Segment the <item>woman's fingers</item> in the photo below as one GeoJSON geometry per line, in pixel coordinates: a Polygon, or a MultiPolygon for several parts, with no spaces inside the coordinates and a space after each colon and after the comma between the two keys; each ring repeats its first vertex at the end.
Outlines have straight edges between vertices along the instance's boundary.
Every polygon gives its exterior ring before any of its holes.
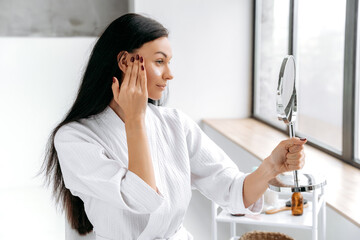
{"type": "Polygon", "coordinates": [[[293,170],[297,170],[301,169],[304,165],[305,160],[304,162],[303,158],[301,161],[288,161],[285,163],[286,167],[288,170],[289,171],[293,170]]]}
{"type": "Polygon", "coordinates": [[[285,163],[287,167],[291,170],[296,170],[301,169],[304,165],[305,160],[305,156],[304,151],[300,151],[300,152],[293,153],[289,153],[286,155],[286,159],[285,163]]]}
{"type": "Polygon", "coordinates": [[[301,158],[302,156],[303,158],[304,152],[302,151],[298,151],[300,152],[292,153],[287,153],[286,156],[287,159],[292,159],[292,160],[301,158]]]}
{"type": "Polygon", "coordinates": [[[129,84],[129,82],[132,70],[133,64],[130,60],[128,63],[128,64],[125,74],[124,79],[123,77],[123,81],[121,85],[122,86],[126,86],[126,88],[129,84]]]}
{"type": "Polygon", "coordinates": [[[129,88],[139,87],[139,88],[143,89],[142,82],[143,82],[142,77],[145,76],[145,80],[146,82],[146,77],[144,66],[144,59],[137,54],[135,56],[131,56],[123,81],[122,86],[129,86],[129,88]]]}
{"type": "Polygon", "coordinates": [[[269,159],[273,162],[276,172],[280,173],[293,170],[297,170],[303,167],[305,162],[304,145],[307,142],[306,139],[302,139],[295,137],[294,138],[288,139],[281,142],[278,145],[272,152],[269,159]]]}
{"type": "Polygon", "coordinates": [[[307,140],[305,139],[301,140],[300,138],[294,137],[293,138],[283,141],[285,143],[285,147],[288,151],[289,149],[290,148],[294,146],[299,145],[301,146],[307,142],[307,140]]]}
{"type": "Polygon", "coordinates": [[[304,146],[302,145],[292,145],[294,146],[289,147],[288,152],[291,153],[295,153],[300,151],[304,149],[304,146]]]}
{"type": "Polygon", "coordinates": [[[132,88],[136,86],[136,82],[138,77],[139,61],[139,56],[137,53],[136,56],[132,56],[130,61],[134,64],[133,65],[132,69],[129,83],[129,87],[132,88]]]}
{"type": "Polygon", "coordinates": [[[136,60],[136,61],[138,65],[138,70],[137,74],[136,87],[137,89],[141,90],[141,65],[142,65],[141,60],[143,59],[140,55],[136,55],[138,56],[138,60],[136,60]]]}
{"type": "Polygon", "coordinates": [[[117,78],[115,77],[113,77],[112,91],[113,93],[114,99],[117,103],[118,102],[118,98],[120,91],[119,86],[119,82],[117,78]]]}
{"type": "Polygon", "coordinates": [[[147,93],[147,80],[145,68],[145,62],[143,58],[144,57],[140,57],[140,65],[139,70],[140,80],[139,82],[142,92],[147,93]]]}
{"type": "Polygon", "coordinates": [[[287,158],[286,163],[293,165],[297,165],[302,162],[303,162],[304,158],[305,160],[304,156],[299,157],[301,158],[293,159],[288,159],[287,158]]]}

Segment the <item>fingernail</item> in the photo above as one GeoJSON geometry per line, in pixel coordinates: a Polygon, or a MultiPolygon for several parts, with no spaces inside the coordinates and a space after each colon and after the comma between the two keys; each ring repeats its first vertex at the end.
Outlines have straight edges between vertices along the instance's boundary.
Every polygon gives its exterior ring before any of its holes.
{"type": "Polygon", "coordinates": [[[133,62],[134,62],[135,58],[134,60],[134,57],[131,57],[130,61],[133,62]]]}
{"type": "Polygon", "coordinates": [[[141,65],[141,70],[144,71],[144,67],[145,66],[141,65]]]}
{"type": "Polygon", "coordinates": [[[305,138],[300,138],[301,141],[305,141],[307,139],[305,138]]]}
{"type": "Polygon", "coordinates": [[[112,81],[113,79],[113,83],[115,83],[116,79],[115,81],[115,77],[113,77],[112,81]]]}
{"type": "Polygon", "coordinates": [[[139,60],[139,55],[137,53],[136,57],[136,60],[139,60]]]}
{"type": "Polygon", "coordinates": [[[143,61],[143,57],[140,57],[140,63],[144,62],[143,61]]]}

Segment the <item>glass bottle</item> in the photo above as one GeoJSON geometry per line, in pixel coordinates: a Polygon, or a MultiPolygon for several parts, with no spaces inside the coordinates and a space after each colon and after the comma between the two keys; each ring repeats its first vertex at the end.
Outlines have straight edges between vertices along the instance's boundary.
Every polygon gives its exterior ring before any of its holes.
{"type": "Polygon", "coordinates": [[[299,192],[294,192],[292,195],[291,205],[292,215],[297,216],[299,216],[303,214],[303,197],[301,193],[299,192]]]}

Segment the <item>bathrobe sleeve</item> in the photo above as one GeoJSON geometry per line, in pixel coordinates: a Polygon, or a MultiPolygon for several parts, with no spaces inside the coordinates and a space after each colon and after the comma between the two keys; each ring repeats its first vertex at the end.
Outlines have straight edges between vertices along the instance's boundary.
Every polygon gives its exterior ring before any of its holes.
{"type": "Polygon", "coordinates": [[[122,209],[128,210],[134,213],[143,214],[154,212],[164,201],[164,197],[160,192],[153,190],[150,186],[134,173],[128,170],[126,166],[121,161],[109,158],[103,147],[82,131],[66,126],[64,126],[58,130],[55,136],[54,142],[62,173],[66,188],[70,190],[73,195],[85,195],[102,200],[122,209]]]}
{"type": "Polygon", "coordinates": [[[263,196],[253,204],[247,208],[245,208],[243,200],[243,183],[245,178],[248,174],[241,173],[235,164],[220,147],[215,144],[200,128],[194,121],[185,114],[180,112],[180,115],[183,122],[190,162],[191,172],[191,179],[192,187],[197,189],[205,196],[219,205],[231,213],[257,214],[261,212],[264,202],[264,198],[263,196]]]}

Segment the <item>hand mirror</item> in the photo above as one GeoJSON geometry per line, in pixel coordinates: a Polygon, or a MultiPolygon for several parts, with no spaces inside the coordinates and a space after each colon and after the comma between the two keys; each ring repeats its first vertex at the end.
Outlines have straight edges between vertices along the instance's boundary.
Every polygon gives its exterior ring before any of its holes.
{"type": "MultiPolygon", "coordinates": [[[[296,82],[295,83],[296,78],[295,59],[290,55],[284,58],[281,66],[277,90],[277,96],[276,100],[277,100],[276,104],[277,108],[278,119],[284,121],[289,127],[289,132],[290,138],[295,137],[295,130],[294,126],[296,118],[297,110],[297,105],[296,82]]],[[[293,172],[294,178],[294,183],[297,188],[298,186],[298,173],[296,170],[293,172]]]]}
{"type": "MultiPolygon", "coordinates": [[[[295,137],[295,126],[294,128],[297,112],[297,104],[296,81],[296,73],[295,60],[293,56],[289,55],[284,58],[280,70],[277,90],[276,103],[277,114],[279,119],[289,126],[289,134],[290,138],[295,137]]],[[[277,191],[287,191],[290,189],[293,193],[298,191],[302,192],[312,190],[327,184],[323,177],[316,177],[311,174],[302,174],[299,176],[298,171],[295,170],[292,176],[284,174],[280,174],[269,182],[270,189],[277,191]]]]}
{"type": "MultiPolygon", "coordinates": [[[[284,121],[289,127],[294,125],[296,119],[297,109],[297,99],[295,79],[296,79],[295,65],[295,61],[293,56],[288,56],[284,58],[281,66],[278,84],[277,91],[277,96],[276,100],[277,100],[276,106],[277,106],[278,119],[284,121]]],[[[289,137],[291,137],[295,135],[292,128],[290,132],[293,135],[289,137]]]]}

